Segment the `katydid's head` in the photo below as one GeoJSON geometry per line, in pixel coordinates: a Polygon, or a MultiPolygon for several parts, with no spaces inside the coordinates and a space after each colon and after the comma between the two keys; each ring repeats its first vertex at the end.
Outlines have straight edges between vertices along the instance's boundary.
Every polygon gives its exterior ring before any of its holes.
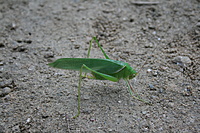
{"type": "Polygon", "coordinates": [[[126,73],[125,76],[126,74],[125,78],[129,79],[132,79],[138,74],[128,63],[124,63],[126,66],[126,71],[125,69],[126,73]]]}

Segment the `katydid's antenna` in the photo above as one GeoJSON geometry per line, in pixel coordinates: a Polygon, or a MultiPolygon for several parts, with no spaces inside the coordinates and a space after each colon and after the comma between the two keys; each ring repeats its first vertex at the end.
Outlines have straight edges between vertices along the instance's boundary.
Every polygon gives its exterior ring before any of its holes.
{"type": "MultiPolygon", "coordinates": [[[[137,72],[139,74],[142,69],[147,62],[148,61],[148,57],[143,64],[137,72]]],[[[157,48],[157,45],[152,51],[153,54],[154,52],[157,48]]],[[[151,53],[151,55],[152,55],[152,54],[151,53]]]]}

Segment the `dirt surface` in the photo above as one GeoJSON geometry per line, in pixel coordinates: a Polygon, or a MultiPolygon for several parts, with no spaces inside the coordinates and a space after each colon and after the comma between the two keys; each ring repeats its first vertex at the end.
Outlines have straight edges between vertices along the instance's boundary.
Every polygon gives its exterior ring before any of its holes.
{"type": "MultiPolygon", "coordinates": [[[[125,0],[121,1],[69,0],[37,0],[33,1],[23,0],[0,0],[0,133],[22,133],[36,133],[43,132],[47,133],[84,132],[98,132],[137,133],[145,132],[168,133],[195,133],[200,132],[200,15],[200,0],[172,0],[143,1],[125,0]],[[152,102],[152,105],[148,105],[131,97],[123,80],[117,83],[109,81],[104,81],[84,79],[81,91],[81,115],[76,119],[71,119],[77,112],[77,89],[79,72],[50,68],[47,64],[61,57],[82,58],[86,57],[89,44],[89,40],[96,35],[104,49],[111,59],[124,61],[130,64],[140,74],[130,82],[139,95],[144,99],[152,102]]],[[[92,58],[104,58],[98,47],[94,44],[91,54],[92,58]]]]}

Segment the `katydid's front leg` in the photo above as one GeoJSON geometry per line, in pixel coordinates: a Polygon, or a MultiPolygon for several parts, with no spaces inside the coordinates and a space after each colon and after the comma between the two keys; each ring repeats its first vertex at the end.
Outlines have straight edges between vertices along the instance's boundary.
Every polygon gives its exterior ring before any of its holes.
{"type": "Polygon", "coordinates": [[[124,79],[128,87],[128,90],[130,94],[133,98],[143,102],[147,104],[151,105],[151,103],[140,98],[140,96],[136,93],[135,92],[136,96],[133,95],[134,90],[133,89],[133,88],[128,79],[124,79]]]}

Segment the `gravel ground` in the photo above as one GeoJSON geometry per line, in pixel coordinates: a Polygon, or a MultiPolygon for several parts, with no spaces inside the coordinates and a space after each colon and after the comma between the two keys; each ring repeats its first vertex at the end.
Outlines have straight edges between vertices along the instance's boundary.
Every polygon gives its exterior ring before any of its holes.
{"type": "MultiPolygon", "coordinates": [[[[0,133],[63,133],[70,132],[101,133],[105,132],[124,133],[141,133],[145,132],[162,133],[195,133],[200,132],[200,30],[200,0],[159,0],[155,1],[133,0],[109,0],[107,1],[85,0],[2,0],[0,2],[0,133]],[[77,112],[77,92],[79,72],[50,68],[47,64],[63,57],[74,58],[86,58],[90,39],[94,36],[98,38],[104,49],[111,59],[124,61],[130,64],[135,70],[139,72],[139,75],[131,81],[135,91],[144,99],[152,102],[151,106],[132,98],[128,92],[126,87],[124,81],[116,82],[84,79],[81,91],[81,116],[73,120],[72,118],[77,112]]],[[[92,58],[104,58],[98,47],[94,44],[91,54],[92,58]]]]}

